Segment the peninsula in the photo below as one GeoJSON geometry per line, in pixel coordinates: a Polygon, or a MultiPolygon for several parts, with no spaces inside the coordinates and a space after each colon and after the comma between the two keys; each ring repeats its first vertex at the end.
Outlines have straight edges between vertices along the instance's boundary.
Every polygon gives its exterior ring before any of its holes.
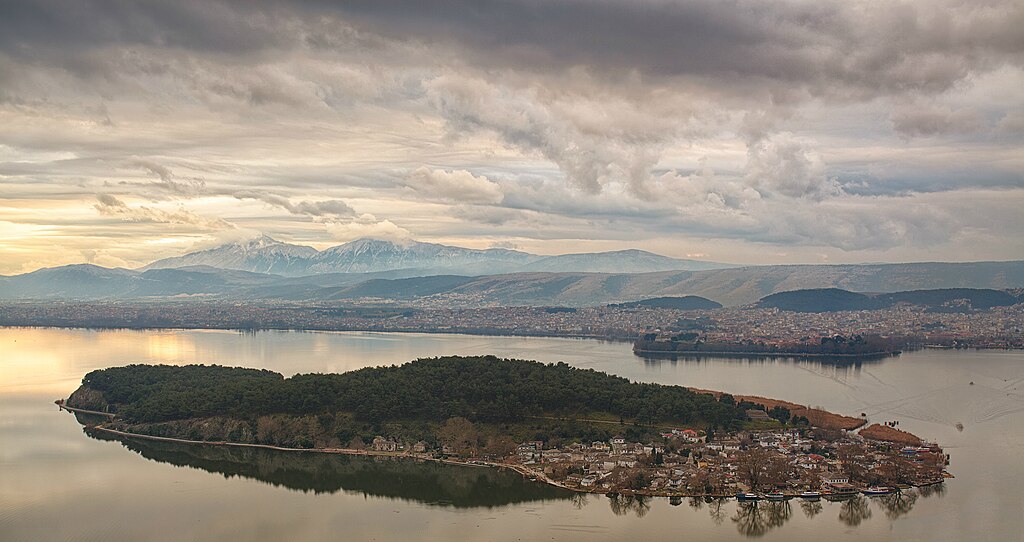
{"type": "Polygon", "coordinates": [[[884,439],[887,433],[876,431],[871,439],[851,431],[865,422],[785,402],[636,382],[592,370],[487,356],[421,359],[399,366],[367,368],[342,374],[305,374],[286,378],[272,371],[205,365],[133,365],[90,372],[61,407],[80,414],[89,429],[124,438],[141,438],[200,445],[259,447],[282,450],[394,456],[511,468],[531,478],[571,490],[670,496],[725,496],[738,492],[779,496],[850,495],[862,490],[880,491],[941,482],[948,459],[939,447],[902,434],[898,443],[884,439]]]}

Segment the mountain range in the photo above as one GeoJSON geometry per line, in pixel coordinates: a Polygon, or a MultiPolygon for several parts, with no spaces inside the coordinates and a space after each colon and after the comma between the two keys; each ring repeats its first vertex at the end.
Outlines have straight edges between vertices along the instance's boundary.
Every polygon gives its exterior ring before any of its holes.
{"type": "Polygon", "coordinates": [[[695,271],[665,271],[649,273],[572,273],[526,272],[477,276],[447,274],[420,276],[421,269],[358,273],[329,273],[305,276],[287,276],[202,266],[132,270],[82,264],[43,269],[21,275],[0,277],[0,300],[50,300],[205,299],[239,301],[358,303],[398,304],[416,302],[439,306],[588,306],[629,302],[660,297],[700,296],[729,307],[754,303],[769,295],[794,290],[835,287],[852,292],[889,292],[958,288],[1005,290],[1024,287],[1024,261],[1002,262],[934,263],[851,265],[777,265],[695,271]]]}
{"type": "Polygon", "coordinates": [[[482,250],[413,241],[400,242],[372,239],[361,239],[319,251],[311,247],[281,242],[265,235],[254,239],[232,243],[175,257],[162,259],[145,266],[141,270],[203,266],[289,276],[302,276],[332,273],[368,273],[403,270],[409,275],[423,276],[445,274],[471,276],[525,272],[621,272],[629,273],[676,270],[700,270],[736,267],[728,264],[673,258],[639,250],[542,256],[514,250],[495,248],[482,250]]]}

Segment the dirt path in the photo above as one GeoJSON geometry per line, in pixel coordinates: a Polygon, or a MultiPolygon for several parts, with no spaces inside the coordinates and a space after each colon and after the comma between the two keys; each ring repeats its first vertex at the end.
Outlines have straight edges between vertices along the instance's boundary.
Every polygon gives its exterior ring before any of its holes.
{"type": "MultiPolygon", "coordinates": [[[[788,409],[792,416],[801,416],[806,417],[812,426],[830,429],[854,430],[866,424],[864,419],[841,415],[820,409],[811,408],[807,406],[781,400],[749,395],[733,395],[737,402],[744,401],[761,405],[768,409],[778,406],[788,409]]],[[[718,398],[725,392],[697,388],[687,388],[698,393],[708,393],[718,398]]]]}

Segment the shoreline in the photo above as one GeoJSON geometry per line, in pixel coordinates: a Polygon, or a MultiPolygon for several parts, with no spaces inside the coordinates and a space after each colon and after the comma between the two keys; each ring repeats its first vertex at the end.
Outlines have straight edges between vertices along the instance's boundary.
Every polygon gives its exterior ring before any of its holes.
{"type": "MultiPolygon", "coordinates": [[[[456,335],[477,337],[514,338],[536,338],[590,340],[618,343],[634,343],[637,336],[584,334],[540,333],[503,333],[497,330],[403,329],[331,328],[274,326],[266,327],[206,326],[169,326],[83,325],[67,324],[61,325],[0,323],[0,329],[48,329],[110,331],[227,331],[242,333],[277,332],[367,333],[393,334],[456,335]]],[[[847,361],[884,359],[890,357],[899,357],[905,350],[865,354],[831,354],[763,352],[674,351],[644,350],[632,350],[633,354],[639,357],[698,357],[702,355],[729,358],[753,357],[758,358],[833,359],[847,361]]],[[[979,350],[1012,351],[1024,349],[1006,346],[950,346],[927,344],[913,347],[908,350],[979,350]]]]}
{"type": "Polygon", "coordinates": [[[173,326],[72,325],[10,324],[0,324],[0,329],[49,329],[103,331],[228,331],[246,334],[264,332],[327,333],[357,333],[446,335],[505,338],[533,338],[591,340],[619,343],[631,343],[635,341],[635,336],[598,335],[594,334],[526,333],[502,333],[495,330],[482,330],[478,331],[438,329],[431,330],[411,329],[327,328],[293,327],[248,327],[226,326],[193,326],[189,327],[173,326]]]}
{"type": "MultiPolygon", "coordinates": [[[[259,449],[281,452],[300,452],[370,457],[382,457],[433,462],[457,466],[508,469],[515,471],[530,481],[542,482],[551,486],[576,493],[674,498],[706,498],[729,499],[738,497],[733,493],[724,494],[706,493],[686,493],[650,490],[615,490],[609,491],[599,488],[588,488],[569,486],[554,480],[543,473],[535,471],[521,464],[475,459],[459,460],[435,457],[429,454],[418,454],[410,452],[394,452],[345,448],[294,448],[263,444],[238,443],[226,441],[203,441],[159,436],[128,432],[97,425],[91,426],[86,425],[86,429],[92,429],[125,438],[191,445],[199,445],[259,449]]],[[[61,399],[55,402],[61,410],[91,415],[98,415],[113,419],[114,414],[66,406],[61,399]]],[[[859,488],[854,492],[837,492],[819,491],[820,498],[860,495],[865,488],[859,488]]],[[[906,489],[937,484],[952,476],[944,472],[942,480],[911,486],[906,489]]],[[[785,499],[800,498],[801,494],[785,494],[785,499]]]]}

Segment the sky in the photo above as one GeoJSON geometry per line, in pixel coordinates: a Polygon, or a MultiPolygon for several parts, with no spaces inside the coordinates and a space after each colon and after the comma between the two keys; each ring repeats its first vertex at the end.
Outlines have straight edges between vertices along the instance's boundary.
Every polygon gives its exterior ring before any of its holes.
{"type": "Polygon", "coordinates": [[[910,1],[616,0],[348,0],[344,2],[0,0],[0,275],[72,263],[127,267],[264,233],[284,241],[324,248],[363,237],[436,242],[476,248],[504,247],[544,254],[639,248],[677,257],[746,264],[1006,260],[1024,256],[1024,1],[910,1]]]}

